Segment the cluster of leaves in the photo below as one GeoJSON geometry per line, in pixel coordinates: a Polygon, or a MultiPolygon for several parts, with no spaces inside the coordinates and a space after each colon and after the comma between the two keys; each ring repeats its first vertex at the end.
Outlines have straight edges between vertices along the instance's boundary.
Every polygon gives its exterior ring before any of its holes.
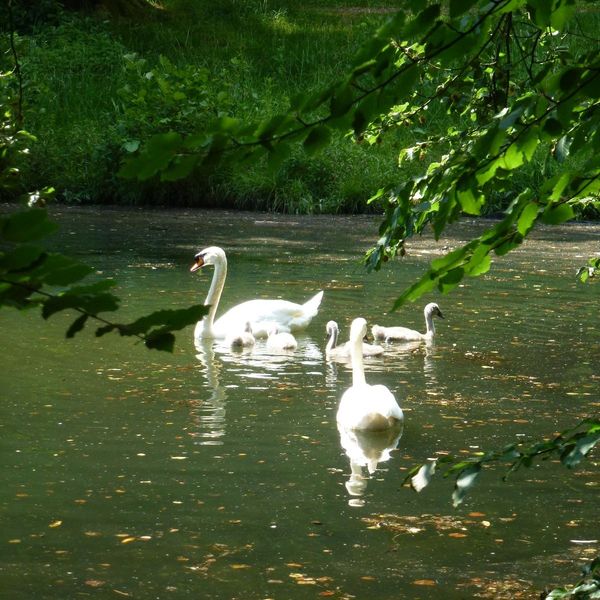
{"type": "Polygon", "coordinates": [[[360,50],[348,75],[320,92],[301,94],[292,99],[289,111],[254,125],[225,115],[216,120],[209,131],[185,136],[173,131],[156,136],[122,168],[125,177],[176,179],[189,175],[198,166],[210,167],[225,159],[240,164],[256,161],[266,154],[272,168],[277,169],[290,154],[290,144],[300,142],[308,154],[314,154],[329,144],[333,129],[351,130],[357,140],[375,141],[392,127],[412,126],[418,135],[418,124],[434,106],[443,106],[467,122],[463,125],[400,150],[399,165],[418,156],[424,164],[422,174],[381,190],[373,197],[387,204],[378,242],[365,258],[368,268],[377,269],[391,257],[404,254],[406,240],[431,226],[437,238],[460,215],[479,215],[499,193],[511,197],[504,218],[479,237],[432,264],[428,272],[398,298],[395,308],[437,287],[444,293],[456,287],[463,277],[480,275],[490,268],[492,254],[503,255],[518,246],[537,223],[559,224],[574,218],[578,207],[590,205],[599,208],[600,169],[598,113],[600,101],[600,64],[596,47],[568,50],[569,24],[575,12],[575,0],[493,0],[489,2],[461,0],[426,5],[414,0],[407,3],[415,16],[407,20],[407,10],[398,13],[360,50]],[[537,153],[552,154],[561,164],[555,175],[545,177],[540,185],[515,192],[515,176],[537,153]]]}
{"type": "Polygon", "coordinates": [[[582,569],[583,579],[569,589],[564,587],[555,589],[543,596],[544,600],[592,600],[600,598],[600,555],[594,559],[582,569]]]}
{"type": "Polygon", "coordinates": [[[174,130],[182,134],[189,134],[206,126],[207,122],[222,112],[232,108],[232,103],[226,91],[222,90],[216,94],[212,94],[208,84],[210,77],[208,69],[192,65],[176,66],[165,56],[159,56],[158,63],[151,69],[146,60],[133,53],[124,55],[124,66],[127,83],[118,92],[122,107],[122,127],[127,138],[124,147],[126,151],[133,152],[138,149],[141,140],[156,132],[174,130]]]}
{"type": "Polygon", "coordinates": [[[484,466],[492,464],[510,464],[504,479],[523,466],[529,467],[538,459],[546,460],[558,456],[562,464],[569,468],[575,468],[600,440],[600,419],[586,419],[573,428],[562,432],[552,439],[534,443],[521,442],[510,444],[501,450],[478,453],[467,459],[460,459],[447,455],[435,459],[411,469],[405,480],[415,491],[420,492],[430,483],[435,474],[440,472],[440,466],[442,466],[444,477],[454,477],[455,487],[452,498],[455,507],[460,505],[477,480],[484,466]]]}

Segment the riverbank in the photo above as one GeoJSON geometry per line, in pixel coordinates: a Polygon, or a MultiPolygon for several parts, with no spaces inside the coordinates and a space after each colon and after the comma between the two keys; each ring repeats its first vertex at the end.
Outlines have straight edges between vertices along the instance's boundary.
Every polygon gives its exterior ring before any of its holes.
{"type": "MultiPolygon", "coordinates": [[[[418,159],[422,140],[445,139],[459,131],[470,115],[453,113],[442,103],[429,105],[414,121],[393,125],[369,141],[356,140],[342,130],[333,130],[331,142],[318,154],[310,155],[298,146],[273,170],[266,160],[250,166],[222,166],[175,181],[127,181],[117,175],[124,158],[140,149],[153,134],[174,131],[187,135],[205,131],[212,121],[228,115],[253,124],[286,111],[292,98],[300,92],[322,89],[345,74],[355,52],[397,7],[391,1],[350,3],[337,0],[303,2],[301,8],[289,0],[229,0],[218,3],[165,0],[146,4],[148,8],[134,18],[99,12],[51,12],[31,23],[20,23],[15,40],[23,86],[23,127],[37,139],[28,144],[28,153],[18,156],[19,186],[12,191],[12,197],[50,185],[56,190],[56,201],[73,204],[168,206],[261,210],[301,214],[381,212],[382,205],[368,200],[381,188],[391,188],[422,172],[434,155],[424,160],[404,160],[399,170],[399,151],[413,150],[418,159]]],[[[486,200],[485,215],[498,214],[523,189],[538,187],[556,171],[553,147],[542,143],[527,166],[511,178],[511,190],[494,191],[486,200]]],[[[11,53],[5,52],[3,69],[11,69],[11,53]]],[[[55,0],[46,0],[42,6],[56,5],[55,0]]],[[[438,81],[427,83],[434,90],[438,81]]],[[[588,19],[598,21],[597,12],[588,19]]]]}

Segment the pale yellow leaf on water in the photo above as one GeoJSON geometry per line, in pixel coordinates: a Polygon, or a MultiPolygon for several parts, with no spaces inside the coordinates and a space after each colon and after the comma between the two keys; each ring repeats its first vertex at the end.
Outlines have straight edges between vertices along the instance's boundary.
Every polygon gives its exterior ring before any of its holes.
{"type": "Polygon", "coordinates": [[[455,538],[463,538],[467,537],[467,534],[464,533],[454,532],[447,535],[450,537],[455,538]]]}
{"type": "Polygon", "coordinates": [[[9,542],[7,543],[12,544],[17,544],[21,543],[21,539],[12,539],[7,541],[9,542]]]}
{"type": "Polygon", "coordinates": [[[171,459],[174,460],[185,460],[189,457],[185,456],[171,456],[171,459]]]}
{"type": "Polygon", "coordinates": [[[124,544],[130,543],[136,540],[136,538],[134,537],[127,537],[123,539],[122,538],[121,543],[124,544]]]}
{"type": "Polygon", "coordinates": [[[481,522],[482,526],[486,527],[490,527],[491,526],[491,522],[486,520],[484,520],[481,522]]]}
{"type": "Polygon", "coordinates": [[[106,583],[105,581],[97,580],[90,579],[85,581],[85,585],[92,587],[99,587],[105,584],[106,583]]]}
{"type": "Polygon", "coordinates": [[[472,512],[468,514],[468,516],[474,518],[478,517],[482,517],[485,516],[485,513],[479,512],[472,512]]]}
{"type": "Polygon", "coordinates": [[[366,581],[376,581],[376,578],[373,576],[363,576],[362,575],[361,580],[366,581]]]}
{"type": "Polygon", "coordinates": [[[85,535],[89,537],[97,537],[101,536],[101,534],[100,532],[92,531],[85,531],[84,534],[85,535]]]}
{"type": "Polygon", "coordinates": [[[289,563],[285,563],[286,566],[292,568],[300,568],[304,565],[300,563],[291,562],[289,563]]]}
{"type": "Polygon", "coordinates": [[[49,527],[52,528],[56,528],[61,526],[63,522],[61,521],[63,520],[57,520],[49,524],[49,527]]]}
{"type": "Polygon", "coordinates": [[[241,563],[237,564],[233,564],[232,563],[231,568],[237,570],[243,569],[247,569],[251,568],[251,566],[247,564],[241,563]]]}
{"type": "Polygon", "coordinates": [[[437,583],[433,580],[429,579],[420,579],[412,582],[413,585],[426,586],[435,586],[436,584],[437,583]]]}

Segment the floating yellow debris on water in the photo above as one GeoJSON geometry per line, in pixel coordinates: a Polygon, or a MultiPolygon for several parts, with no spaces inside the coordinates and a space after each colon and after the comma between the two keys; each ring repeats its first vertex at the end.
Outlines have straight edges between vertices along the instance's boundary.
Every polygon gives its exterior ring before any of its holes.
{"type": "Polygon", "coordinates": [[[21,543],[21,539],[12,539],[7,541],[9,542],[7,543],[12,544],[17,544],[21,543]]]}
{"type": "Polygon", "coordinates": [[[459,539],[459,538],[463,538],[467,537],[467,534],[458,532],[448,533],[448,537],[459,539]]]}
{"type": "Polygon", "coordinates": [[[136,540],[136,538],[131,536],[132,537],[127,537],[121,540],[121,544],[127,544],[132,542],[136,540]]]}
{"type": "Polygon", "coordinates": [[[433,580],[429,579],[419,579],[412,582],[413,585],[426,586],[435,586],[436,584],[437,583],[433,580]]]}
{"type": "Polygon", "coordinates": [[[63,522],[62,520],[57,520],[49,524],[49,528],[56,528],[61,526],[63,522]]]}
{"type": "Polygon", "coordinates": [[[247,564],[241,563],[237,563],[230,565],[232,569],[239,570],[243,569],[247,569],[251,568],[251,566],[247,564]]]}
{"type": "Polygon", "coordinates": [[[185,456],[171,456],[170,458],[173,460],[185,460],[189,457],[185,456]]]}

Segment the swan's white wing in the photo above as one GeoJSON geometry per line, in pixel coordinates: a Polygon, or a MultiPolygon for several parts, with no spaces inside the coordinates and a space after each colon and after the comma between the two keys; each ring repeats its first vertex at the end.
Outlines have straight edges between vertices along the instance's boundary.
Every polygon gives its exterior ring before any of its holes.
{"type": "Polygon", "coordinates": [[[226,337],[231,331],[242,330],[246,323],[250,322],[254,337],[267,337],[270,327],[277,326],[280,331],[289,331],[300,328],[299,322],[307,325],[312,317],[306,319],[303,310],[303,305],[279,299],[257,299],[247,301],[233,307],[214,322],[214,333],[216,337],[226,337]]]}
{"type": "Polygon", "coordinates": [[[369,429],[374,430],[385,429],[390,426],[389,419],[399,421],[403,420],[403,413],[394,396],[387,387],[380,385],[373,385],[365,384],[357,386],[352,386],[345,391],[340,401],[336,418],[340,426],[350,429],[369,429]]]}
{"type": "Polygon", "coordinates": [[[416,341],[424,339],[424,335],[417,331],[412,329],[398,326],[394,327],[385,327],[385,339],[389,340],[404,341],[416,341]]]}

